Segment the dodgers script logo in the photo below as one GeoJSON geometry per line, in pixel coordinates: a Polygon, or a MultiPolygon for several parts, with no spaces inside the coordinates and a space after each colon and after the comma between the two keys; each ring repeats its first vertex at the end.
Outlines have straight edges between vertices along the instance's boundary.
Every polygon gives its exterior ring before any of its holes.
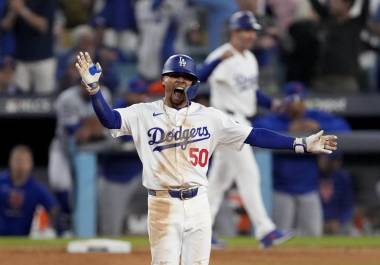
{"type": "Polygon", "coordinates": [[[195,128],[183,129],[181,125],[178,129],[173,129],[167,132],[163,129],[159,127],[154,127],[148,130],[147,134],[150,138],[149,145],[158,145],[152,150],[160,152],[165,149],[172,148],[179,146],[184,150],[186,149],[187,145],[191,143],[205,140],[210,138],[210,134],[208,130],[207,126],[195,128]]]}

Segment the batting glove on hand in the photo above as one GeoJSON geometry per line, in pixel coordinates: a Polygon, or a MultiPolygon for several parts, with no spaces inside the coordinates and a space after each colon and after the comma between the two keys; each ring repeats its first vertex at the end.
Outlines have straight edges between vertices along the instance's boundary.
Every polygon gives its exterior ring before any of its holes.
{"type": "Polygon", "coordinates": [[[323,130],[321,130],[321,131],[315,134],[309,136],[305,138],[296,138],[293,144],[296,153],[303,153],[308,152],[316,154],[331,154],[332,152],[333,151],[337,149],[337,136],[333,135],[323,135],[323,130]]]}
{"type": "Polygon", "coordinates": [[[99,83],[99,81],[102,71],[101,67],[99,63],[94,64],[88,52],[82,53],[84,52],[80,52],[77,56],[77,61],[75,65],[79,73],[82,78],[82,82],[86,87],[88,91],[91,95],[97,93],[100,88],[99,83]]]}

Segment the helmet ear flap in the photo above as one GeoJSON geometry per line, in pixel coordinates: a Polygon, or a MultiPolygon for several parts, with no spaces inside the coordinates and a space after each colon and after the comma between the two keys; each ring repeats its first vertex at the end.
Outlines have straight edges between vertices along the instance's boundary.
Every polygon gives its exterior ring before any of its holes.
{"type": "Polygon", "coordinates": [[[200,81],[198,80],[199,81],[195,81],[191,86],[186,89],[186,95],[189,101],[190,100],[191,100],[195,98],[197,94],[198,90],[198,88],[200,81]]]}

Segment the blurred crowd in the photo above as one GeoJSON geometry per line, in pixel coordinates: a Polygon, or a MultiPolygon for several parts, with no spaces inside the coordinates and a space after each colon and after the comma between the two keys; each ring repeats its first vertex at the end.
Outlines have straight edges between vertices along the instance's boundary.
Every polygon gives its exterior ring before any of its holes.
{"type": "Polygon", "coordinates": [[[29,94],[34,95],[56,95],[77,82],[78,77],[73,68],[73,61],[77,52],[86,49],[103,67],[103,83],[115,94],[127,90],[127,80],[136,76],[145,82],[151,83],[159,79],[162,64],[172,53],[184,53],[193,55],[200,63],[207,54],[227,39],[226,21],[231,14],[237,10],[250,10],[255,13],[263,27],[254,50],[260,65],[260,82],[263,88],[272,93],[279,93],[279,86],[288,81],[301,81],[315,93],[344,93],[377,92],[379,88],[378,52],[379,48],[380,6],[377,0],[332,0],[328,1],[310,0],[306,1],[298,0],[279,1],[275,0],[222,0],[218,1],[198,0],[91,0],[69,1],[51,0],[47,1],[29,0],[19,0],[11,1],[1,0],[0,5],[0,39],[1,95],[29,94]]]}
{"type": "MultiPolygon", "coordinates": [[[[104,138],[106,134],[94,115],[88,96],[80,85],[80,77],[74,65],[78,51],[87,51],[103,68],[101,84],[104,88],[107,100],[117,108],[163,96],[160,81],[162,64],[173,53],[190,54],[201,64],[207,54],[228,40],[227,20],[236,10],[251,10],[263,27],[253,48],[260,70],[259,80],[260,88],[273,96],[288,95],[289,84],[300,84],[310,94],[341,95],[380,92],[380,0],[170,0],[0,0],[0,96],[49,96],[54,99],[57,116],[56,134],[50,146],[48,172],[52,195],[33,182],[35,189],[46,197],[42,202],[52,214],[53,223],[59,235],[72,232],[73,178],[71,140],[78,144],[104,138]]],[[[331,157],[310,157],[294,162],[293,156],[280,154],[275,156],[274,185],[274,208],[281,217],[273,216],[277,226],[284,229],[301,230],[300,234],[318,236],[324,234],[353,234],[362,224],[355,224],[353,189],[350,175],[342,167],[342,153],[331,157]],[[314,209],[312,200],[321,207],[316,219],[311,219],[312,214],[301,212],[314,209]],[[280,181],[288,179],[297,185],[290,187],[280,181]],[[307,183],[302,183],[294,178],[295,174],[307,183]],[[284,213],[280,209],[294,209],[284,213]],[[305,192],[313,197],[304,197],[305,192]]],[[[99,160],[101,179],[98,186],[103,198],[99,203],[99,234],[117,236],[126,232],[125,216],[131,213],[130,204],[136,193],[140,202],[134,211],[139,216],[145,200],[145,190],[138,190],[140,186],[141,163],[136,155],[115,154],[101,156],[99,160]]],[[[306,111],[302,104],[286,115],[264,117],[254,122],[265,127],[284,132],[290,127],[295,130],[312,131],[319,128],[335,131],[350,131],[348,124],[326,114],[306,111]],[[293,121],[300,116],[303,123],[293,121]]],[[[0,215],[6,215],[12,220],[12,214],[21,214],[21,205],[28,195],[24,180],[19,184],[12,173],[17,163],[15,156],[19,153],[27,157],[30,166],[22,175],[25,179],[31,175],[33,160],[32,151],[24,146],[14,148],[10,156],[10,169],[0,176],[0,184],[8,188],[5,193],[0,189],[0,215]]],[[[208,105],[208,88],[204,83],[197,99],[208,105]]],[[[33,214],[36,205],[28,205],[28,215],[33,214]]],[[[0,222],[0,235],[4,234],[2,229],[5,224],[0,222]]],[[[31,225],[31,216],[23,226],[31,225]]],[[[125,138],[120,143],[129,143],[131,139],[125,138]]]]}

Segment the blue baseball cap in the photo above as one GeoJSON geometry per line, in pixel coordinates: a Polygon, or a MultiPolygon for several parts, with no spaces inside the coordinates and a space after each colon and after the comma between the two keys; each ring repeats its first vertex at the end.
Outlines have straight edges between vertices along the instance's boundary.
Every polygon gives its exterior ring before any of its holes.
{"type": "Polygon", "coordinates": [[[233,14],[230,18],[229,23],[229,29],[232,30],[255,30],[257,31],[262,29],[261,25],[258,23],[256,18],[252,12],[250,11],[238,11],[233,14]]]}

